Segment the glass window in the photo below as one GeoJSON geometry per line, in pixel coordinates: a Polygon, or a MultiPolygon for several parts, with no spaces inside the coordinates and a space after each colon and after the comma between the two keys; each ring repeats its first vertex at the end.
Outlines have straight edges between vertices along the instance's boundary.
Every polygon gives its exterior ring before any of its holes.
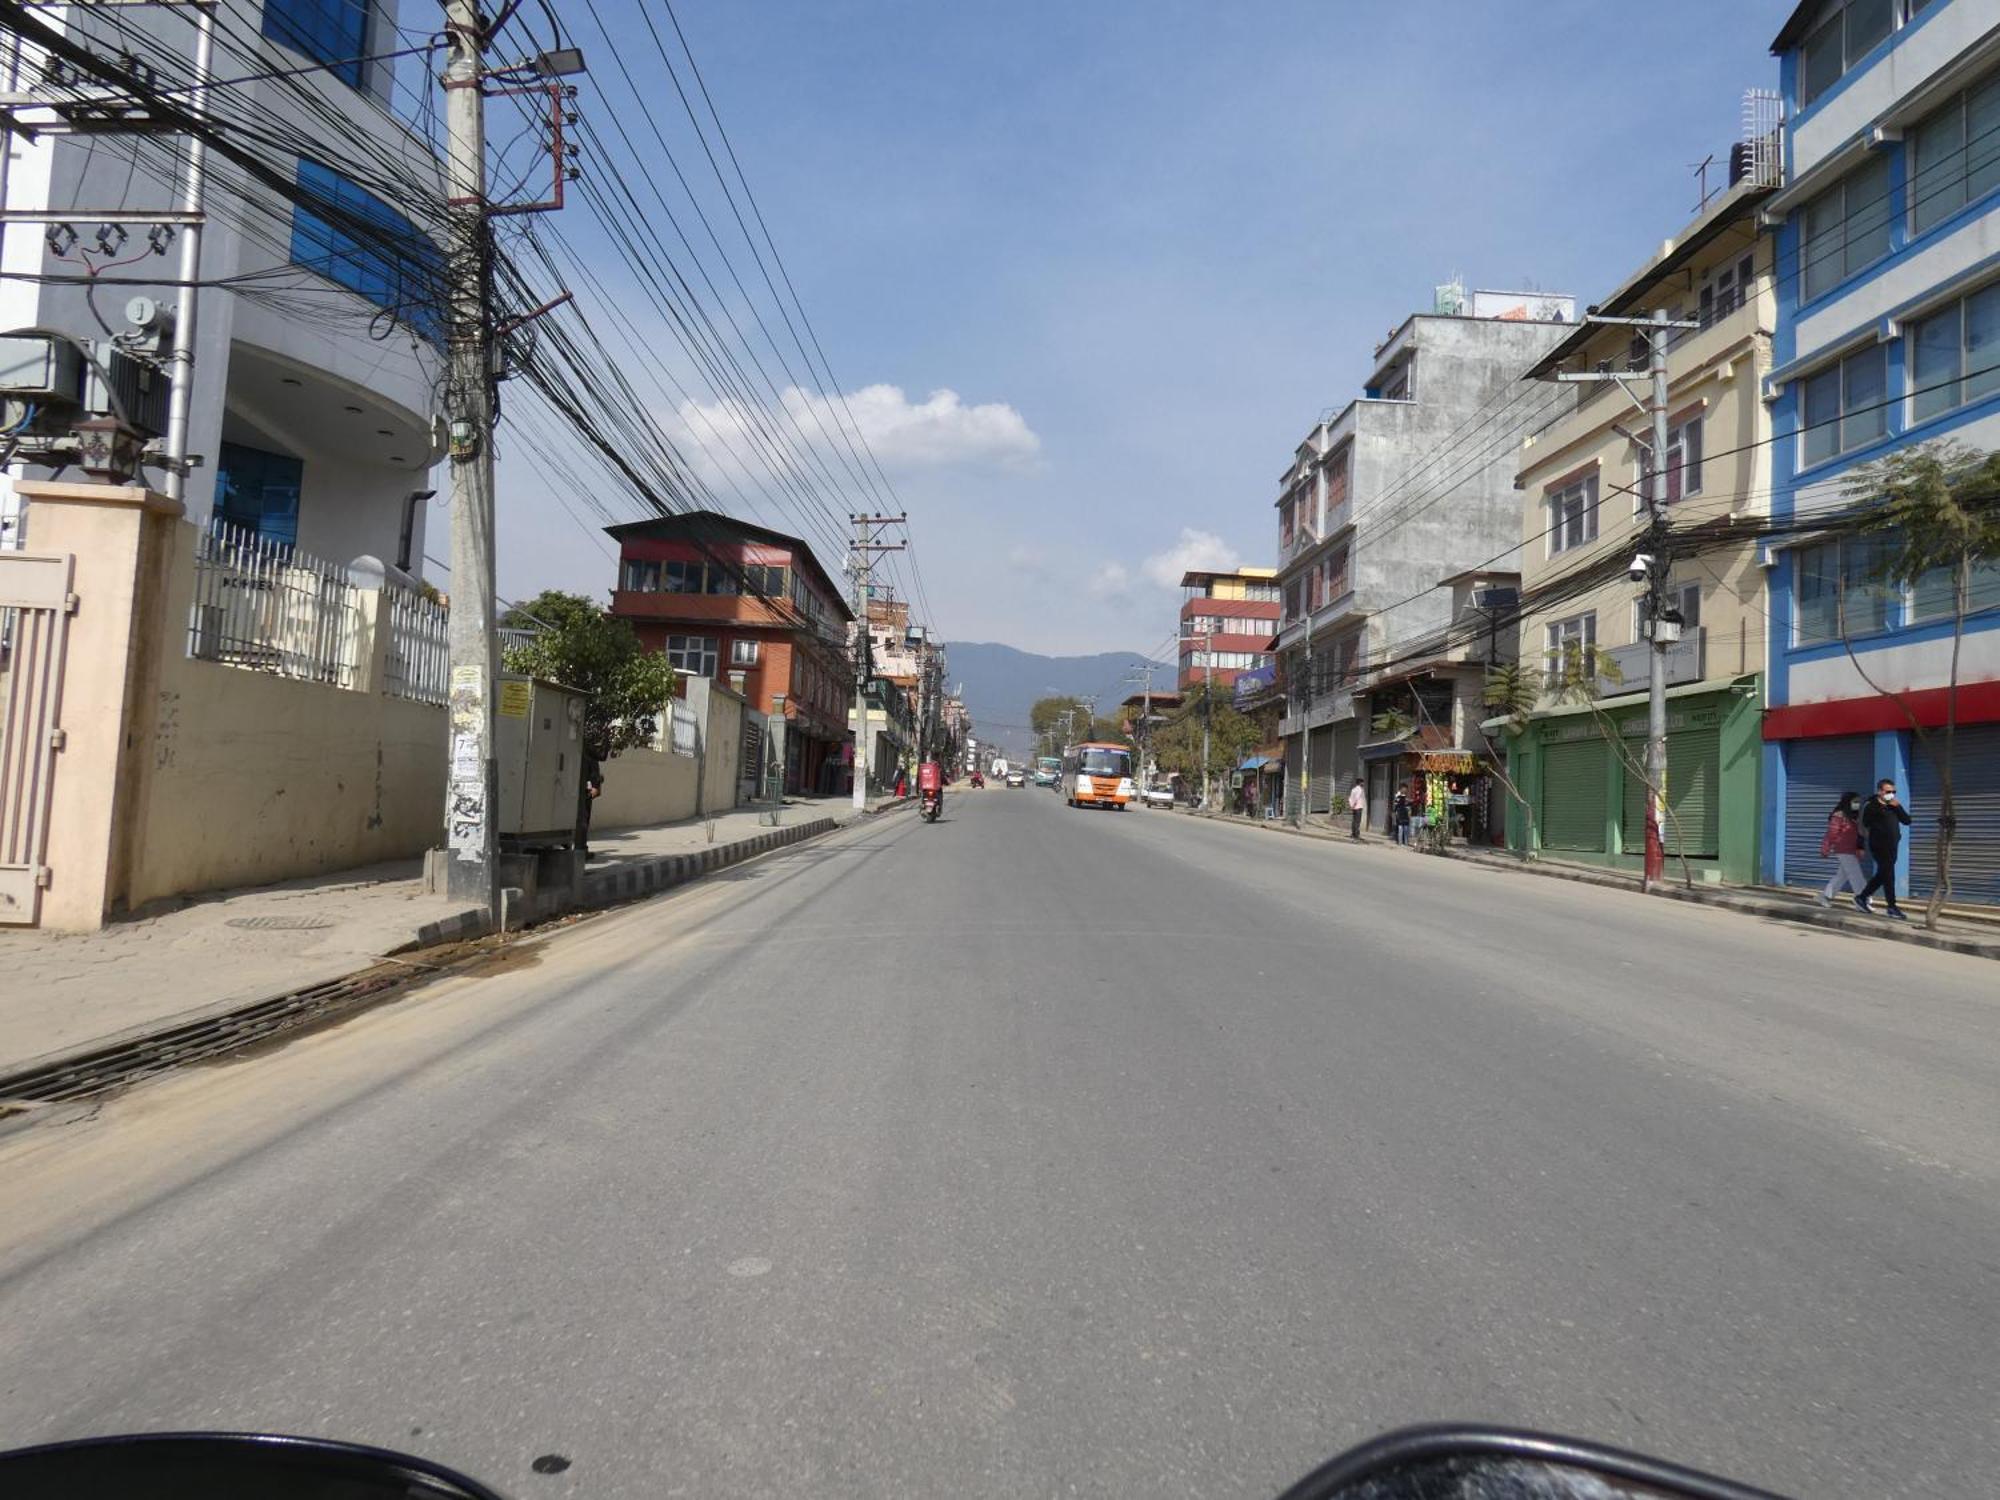
{"type": "MultiPolygon", "coordinates": [[[[1702,418],[1696,414],[1668,428],[1666,499],[1670,505],[1701,490],[1702,418]]],[[[1638,455],[1635,491],[1635,511],[1644,509],[1650,498],[1651,458],[1649,447],[1641,447],[1638,455]]]]}
{"type": "Polygon", "coordinates": [[[636,559],[627,559],[624,564],[623,590],[630,592],[652,592],[659,590],[660,564],[656,561],[647,561],[636,559]]]}
{"type": "Polygon", "coordinates": [[[665,592],[680,593],[699,593],[703,591],[706,565],[697,561],[674,560],[663,565],[663,584],[665,592]]]}
{"type": "Polygon", "coordinates": [[[307,201],[294,205],[291,259],[297,265],[320,274],[395,315],[420,336],[435,344],[444,342],[444,264],[436,244],[399,213],[333,169],[306,158],[299,159],[296,183],[307,201]]]}
{"type": "Polygon", "coordinates": [[[220,519],[270,541],[289,547],[296,545],[299,504],[302,482],[302,461],[295,457],[225,441],[220,444],[216,474],[215,513],[220,519]]]}
{"type": "Polygon", "coordinates": [[[367,54],[368,0],[265,0],[261,26],[262,34],[317,62],[333,65],[326,70],[353,88],[362,84],[362,58],[367,54]]]}
{"type": "Polygon", "coordinates": [[[1802,381],[1802,466],[1809,466],[1880,439],[1887,431],[1886,382],[1886,348],[1875,344],[1802,381]]]}
{"type": "Polygon", "coordinates": [[[1597,534],[1597,481],[1593,474],[1549,493],[1547,500],[1549,515],[1549,554],[1554,555],[1571,549],[1594,539],[1597,534]]]}
{"type": "MultiPolygon", "coordinates": [[[[1954,569],[1946,567],[1931,570],[1919,576],[1910,592],[1910,618],[1913,623],[1950,619],[1953,612],[1952,584],[1954,569]]],[[[1987,559],[1972,565],[1964,612],[1968,615],[2000,607],[2000,559],[1987,559]]]]}
{"type": "Polygon", "coordinates": [[[1888,254],[1892,214],[1886,157],[1875,156],[1808,203],[1801,214],[1801,258],[1802,299],[1809,301],[1888,254]]]}
{"type": "Polygon", "coordinates": [[[1796,555],[1794,644],[1798,646],[1820,645],[1838,639],[1838,543],[1829,543],[1800,550],[1796,555]]]}
{"type": "Polygon", "coordinates": [[[1912,418],[1917,422],[1954,408],[1961,403],[1962,304],[1954,304],[1944,311],[1916,324],[1910,336],[1912,418]]]}
{"type": "Polygon", "coordinates": [[[688,675],[713,678],[717,667],[717,643],[715,637],[687,635],[668,635],[666,655],[676,670],[688,675]]]}
{"type": "MultiPolygon", "coordinates": [[[[1892,33],[1898,18],[1899,0],[1847,0],[1834,8],[1806,38],[1800,50],[1799,107],[1807,107],[1892,33]]],[[[1928,0],[1913,0],[1912,14],[1928,0]]]]}
{"type": "Polygon", "coordinates": [[[1559,680],[1583,666],[1583,654],[1595,644],[1596,616],[1593,612],[1550,623],[1546,628],[1548,669],[1552,682],[1559,680]]]}
{"type": "Polygon", "coordinates": [[[715,564],[707,568],[705,592],[712,595],[734,595],[740,591],[738,578],[735,570],[723,564],[715,564]]]}
{"type": "Polygon", "coordinates": [[[1909,133],[1913,232],[1921,233],[1959,211],[1962,207],[2000,186],[2000,76],[1956,96],[1917,124],[1909,133]]]}
{"type": "Polygon", "coordinates": [[[1890,34],[1895,25],[1895,0],[1849,0],[1846,10],[1845,49],[1847,63],[1850,68],[1876,45],[1890,34]]]}
{"type": "Polygon", "coordinates": [[[731,644],[731,662],[733,666],[754,666],[759,660],[759,641],[752,639],[734,639],[731,644]]]}
{"type": "Polygon", "coordinates": [[[1844,70],[1842,17],[1836,13],[1808,35],[1801,50],[1799,95],[1801,107],[1808,105],[1841,77],[1844,70]]]}

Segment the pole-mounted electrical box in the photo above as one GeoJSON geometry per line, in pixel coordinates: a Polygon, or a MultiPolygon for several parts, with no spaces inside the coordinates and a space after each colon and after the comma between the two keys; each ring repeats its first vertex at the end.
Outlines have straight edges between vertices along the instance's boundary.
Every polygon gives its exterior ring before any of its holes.
{"type": "Polygon", "coordinates": [[[566,846],[573,843],[578,814],[584,744],[584,715],[588,695],[552,681],[505,673],[499,675],[495,743],[499,788],[497,834],[516,848],[566,846]]]}

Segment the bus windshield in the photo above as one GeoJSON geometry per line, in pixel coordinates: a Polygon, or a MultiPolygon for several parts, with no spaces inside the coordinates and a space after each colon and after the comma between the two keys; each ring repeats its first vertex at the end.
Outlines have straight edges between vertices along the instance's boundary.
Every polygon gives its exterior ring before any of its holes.
{"type": "Polygon", "coordinates": [[[1037,770],[1054,774],[1061,771],[1061,760],[1056,757],[1042,757],[1037,760],[1037,770]]]}
{"type": "Polygon", "coordinates": [[[1124,777],[1129,773],[1129,754],[1117,748],[1084,748],[1079,753],[1079,770],[1084,774],[1093,776],[1124,777]]]}

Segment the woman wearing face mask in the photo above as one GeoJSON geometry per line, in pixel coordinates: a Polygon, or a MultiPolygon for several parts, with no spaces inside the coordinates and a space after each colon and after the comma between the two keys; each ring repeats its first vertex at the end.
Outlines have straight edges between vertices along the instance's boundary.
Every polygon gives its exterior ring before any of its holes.
{"type": "Polygon", "coordinates": [[[1822,842],[1821,855],[1836,860],[1836,872],[1816,899],[1819,906],[1828,907],[1843,888],[1858,894],[1866,883],[1860,861],[1861,837],[1859,822],[1858,792],[1848,791],[1843,794],[1830,816],[1827,830],[1822,842]]]}

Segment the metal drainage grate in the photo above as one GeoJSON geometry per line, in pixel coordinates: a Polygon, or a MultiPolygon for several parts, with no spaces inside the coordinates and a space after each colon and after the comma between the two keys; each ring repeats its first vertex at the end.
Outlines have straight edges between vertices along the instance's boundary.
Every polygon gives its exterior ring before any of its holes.
{"type": "Polygon", "coordinates": [[[270,915],[233,918],[226,921],[225,925],[238,929],[264,931],[306,931],[327,929],[335,925],[323,917],[270,915]]]}

